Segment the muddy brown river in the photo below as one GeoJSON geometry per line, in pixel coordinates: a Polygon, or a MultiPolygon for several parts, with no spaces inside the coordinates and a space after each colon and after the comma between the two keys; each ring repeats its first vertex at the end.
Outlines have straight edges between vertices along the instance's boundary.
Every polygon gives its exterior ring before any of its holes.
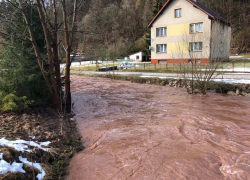
{"type": "Polygon", "coordinates": [[[68,180],[192,180],[250,180],[250,98],[225,95],[211,93],[205,96],[201,95],[189,95],[184,89],[162,86],[139,84],[123,81],[113,81],[109,79],[72,76],[72,86],[75,116],[85,149],[73,157],[70,163],[68,180]]]}

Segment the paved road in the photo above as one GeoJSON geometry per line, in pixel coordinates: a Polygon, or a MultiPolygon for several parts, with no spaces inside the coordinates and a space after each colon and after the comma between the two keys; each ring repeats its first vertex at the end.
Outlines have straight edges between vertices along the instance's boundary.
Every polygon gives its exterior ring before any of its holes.
{"type": "MultiPolygon", "coordinates": [[[[229,83],[237,83],[250,84],[250,73],[225,73],[222,75],[218,75],[214,77],[215,79],[215,81],[223,81],[229,83]]],[[[113,73],[121,75],[138,75],[144,77],[151,77],[168,78],[181,78],[182,76],[182,75],[174,73],[161,73],[143,72],[122,72],[116,71],[113,73]]],[[[105,72],[87,71],[71,71],[71,73],[76,74],[98,74],[111,74],[114,72],[105,72]]]]}

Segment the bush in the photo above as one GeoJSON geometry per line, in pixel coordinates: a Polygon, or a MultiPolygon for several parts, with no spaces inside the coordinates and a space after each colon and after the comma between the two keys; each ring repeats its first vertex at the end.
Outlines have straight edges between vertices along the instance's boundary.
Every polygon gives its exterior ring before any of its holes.
{"type": "Polygon", "coordinates": [[[4,111],[18,111],[28,108],[28,105],[31,104],[31,101],[28,100],[26,96],[21,97],[17,97],[17,96],[13,94],[9,94],[3,97],[2,92],[0,95],[1,104],[1,109],[4,111]]]}
{"type": "Polygon", "coordinates": [[[22,109],[29,107],[36,107],[45,104],[49,102],[50,94],[37,64],[33,56],[24,56],[22,51],[14,50],[7,47],[3,47],[2,52],[2,56],[0,60],[0,89],[1,93],[0,98],[3,104],[0,106],[0,110],[7,111],[11,110],[16,111],[19,107],[21,111],[22,109]]]}

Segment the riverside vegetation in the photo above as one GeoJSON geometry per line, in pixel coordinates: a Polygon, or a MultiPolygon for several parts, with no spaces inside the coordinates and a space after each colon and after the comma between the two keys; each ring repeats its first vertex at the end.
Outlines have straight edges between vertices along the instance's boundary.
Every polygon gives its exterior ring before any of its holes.
{"type": "MultiPolygon", "coordinates": [[[[8,147],[1,142],[0,148],[1,162],[5,162],[12,165],[13,162],[20,163],[19,155],[25,158],[30,162],[40,163],[46,174],[45,179],[49,180],[60,179],[64,179],[67,174],[67,167],[69,163],[69,159],[78,151],[82,150],[82,143],[76,129],[75,122],[72,118],[73,114],[69,113],[65,115],[55,109],[49,87],[46,83],[42,74],[43,73],[49,76],[47,62],[43,60],[44,69],[40,70],[32,44],[32,41],[29,40],[29,34],[25,19],[20,11],[16,9],[19,1],[0,1],[0,13],[6,16],[0,16],[0,32],[0,126],[0,139],[13,140],[19,139],[34,142],[50,141],[48,153],[40,149],[30,145],[27,147],[32,148],[32,152],[21,152],[16,150],[12,147],[8,147]]],[[[27,2],[21,5],[25,5],[25,11],[29,13],[27,17],[32,22],[32,26],[36,37],[37,48],[41,52],[41,56],[46,57],[47,52],[46,48],[45,37],[39,15],[36,5],[27,2]]],[[[24,164],[23,168],[26,173],[16,172],[18,173],[11,173],[7,166],[7,173],[3,174],[1,169],[0,179],[7,180],[17,179],[22,180],[36,179],[36,176],[40,173],[38,169],[30,165],[24,164]]],[[[5,172],[5,167],[0,166],[5,172]]]]}

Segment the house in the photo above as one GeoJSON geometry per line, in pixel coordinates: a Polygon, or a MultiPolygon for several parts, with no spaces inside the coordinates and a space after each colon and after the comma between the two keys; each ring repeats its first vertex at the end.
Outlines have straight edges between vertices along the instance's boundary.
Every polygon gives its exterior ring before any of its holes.
{"type": "Polygon", "coordinates": [[[207,64],[210,58],[212,60],[218,58],[229,58],[230,52],[231,27],[227,20],[212,10],[195,0],[167,0],[167,1],[157,14],[152,20],[148,26],[151,30],[151,64],[166,63],[191,63],[193,60],[197,63],[207,64]]]}
{"type": "Polygon", "coordinates": [[[141,62],[146,61],[147,57],[146,59],[147,55],[145,51],[140,51],[129,55],[129,59],[133,62],[141,62]]]}

